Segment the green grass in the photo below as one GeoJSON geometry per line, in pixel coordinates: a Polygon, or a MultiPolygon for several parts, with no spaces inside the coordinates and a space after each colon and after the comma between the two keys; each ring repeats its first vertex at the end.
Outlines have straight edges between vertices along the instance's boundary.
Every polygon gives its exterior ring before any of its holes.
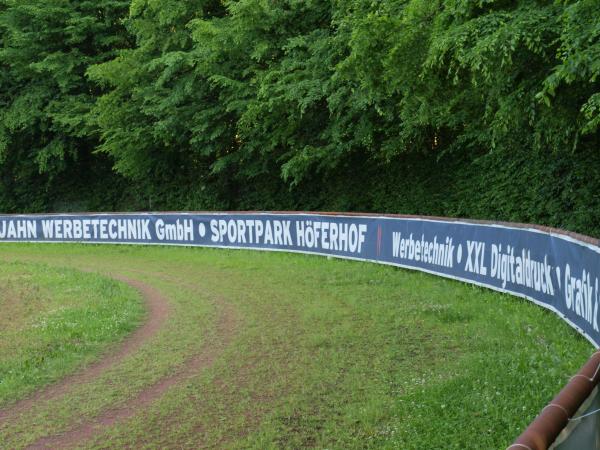
{"type": "Polygon", "coordinates": [[[102,273],[122,273],[154,285],[171,301],[172,313],[162,331],[136,353],[88,384],[73,387],[66,396],[38,405],[36,409],[0,425],[0,447],[17,448],[33,443],[40,436],[59,433],[77,422],[127,402],[153,383],[174,372],[190,357],[218,340],[216,325],[226,303],[235,311],[235,324],[230,333],[230,341],[212,366],[167,391],[165,395],[129,420],[98,431],[92,440],[80,444],[85,447],[182,448],[212,447],[235,448],[385,448],[420,449],[505,448],[561,388],[593,352],[592,346],[553,314],[523,300],[433,276],[372,264],[287,254],[162,247],[0,245],[0,261],[42,262],[57,267],[93,268],[102,273]]]}
{"type": "Polygon", "coordinates": [[[0,368],[0,407],[62,377],[96,358],[111,344],[120,340],[143,320],[144,310],[138,294],[127,286],[97,275],[83,273],[72,270],[52,268],[46,265],[1,262],[0,267],[0,368]]]}

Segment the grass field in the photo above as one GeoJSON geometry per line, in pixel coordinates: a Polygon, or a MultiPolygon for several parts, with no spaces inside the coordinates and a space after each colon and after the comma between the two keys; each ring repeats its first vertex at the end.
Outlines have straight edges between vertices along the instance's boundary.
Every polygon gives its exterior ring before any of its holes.
{"type": "MultiPolygon", "coordinates": [[[[0,319],[0,367],[20,366],[8,350],[18,324],[50,322],[62,305],[81,310],[114,299],[114,314],[129,317],[108,340],[95,335],[103,327],[81,315],[72,317],[90,350],[79,356],[52,355],[70,362],[51,375],[38,375],[21,386],[0,390],[0,448],[44,447],[133,448],[314,448],[489,449],[506,447],[591,355],[593,347],[554,315],[526,301],[425,274],[371,264],[291,254],[158,247],[0,244],[0,284],[17,294],[2,296],[3,316],[8,310],[19,319],[0,319]],[[155,330],[134,350],[66,387],[19,409],[14,399],[96,357],[102,359],[140,317],[134,292],[123,284],[105,280],[115,274],[137,282],[165,304],[155,330]],[[103,276],[79,273],[75,270],[93,271],[103,276]]],[[[38,337],[21,336],[27,346],[38,337]]],[[[155,320],[156,311],[149,311],[147,320],[155,320]]]]}
{"type": "Polygon", "coordinates": [[[6,404],[58,379],[94,359],[111,344],[120,340],[140,324],[144,311],[140,296],[131,288],[107,278],[71,270],[62,270],[39,264],[1,263],[0,271],[0,405],[6,404]]]}

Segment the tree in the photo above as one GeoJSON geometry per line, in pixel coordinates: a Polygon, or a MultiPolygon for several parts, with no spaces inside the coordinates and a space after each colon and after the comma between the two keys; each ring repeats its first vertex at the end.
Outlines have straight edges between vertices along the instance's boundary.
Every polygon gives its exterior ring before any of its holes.
{"type": "Polygon", "coordinates": [[[57,184],[57,178],[71,170],[71,174],[84,178],[85,166],[79,167],[80,162],[88,162],[97,142],[95,130],[89,126],[87,116],[100,92],[97,87],[86,79],[85,72],[90,64],[113,59],[117,49],[128,45],[127,35],[121,21],[128,8],[128,1],[121,0],[77,1],[51,0],[5,0],[0,15],[0,34],[2,41],[0,52],[0,65],[4,68],[0,88],[0,170],[2,174],[4,196],[12,197],[7,208],[42,210],[48,207],[48,194],[57,184]]]}

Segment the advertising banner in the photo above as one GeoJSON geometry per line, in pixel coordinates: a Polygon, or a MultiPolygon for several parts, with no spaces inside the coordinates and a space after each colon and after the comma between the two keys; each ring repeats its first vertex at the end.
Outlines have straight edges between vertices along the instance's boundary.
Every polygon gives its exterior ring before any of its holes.
{"type": "Polygon", "coordinates": [[[596,346],[600,348],[599,306],[600,250],[597,246],[563,235],[523,227],[422,218],[308,213],[156,213],[116,214],[12,215],[0,216],[0,242],[67,242],[195,246],[307,253],[374,262],[422,271],[486,287],[526,298],[555,312],[596,346]]]}

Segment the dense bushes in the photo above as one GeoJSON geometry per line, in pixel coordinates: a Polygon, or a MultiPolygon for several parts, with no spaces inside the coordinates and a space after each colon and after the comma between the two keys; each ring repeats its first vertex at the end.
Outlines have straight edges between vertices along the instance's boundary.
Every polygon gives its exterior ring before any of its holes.
{"type": "Polygon", "coordinates": [[[83,209],[320,209],[436,214],[543,223],[600,235],[599,167],[600,87],[600,0],[559,1],[317,0],[134,0],[128,1],[0,0],[0,211],[83,209]]]}

